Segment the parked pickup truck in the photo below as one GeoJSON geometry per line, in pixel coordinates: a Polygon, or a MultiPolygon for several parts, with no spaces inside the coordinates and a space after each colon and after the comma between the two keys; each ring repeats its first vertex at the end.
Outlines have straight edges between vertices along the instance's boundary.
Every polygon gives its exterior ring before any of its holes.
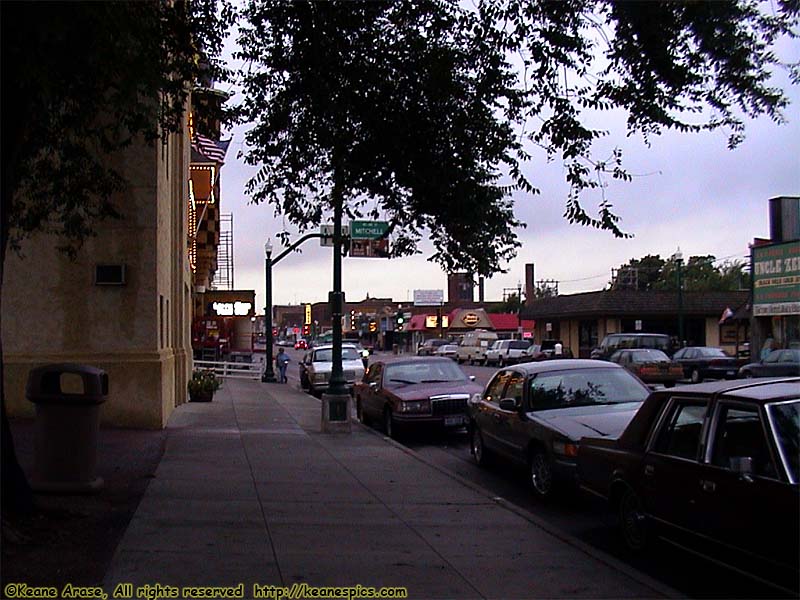
{"type": "Polygon", "coordinates": [[[651,538],[659,536],[770,583],[796,596],[800,579],[800,491],[800,377],[756,382],[721,381],[652,392],[619,437],[583,437],[577,453],[578,482],[582,489],[608,499],[617,512],[624,541],[633,551],[642,552],[651,538]]]}

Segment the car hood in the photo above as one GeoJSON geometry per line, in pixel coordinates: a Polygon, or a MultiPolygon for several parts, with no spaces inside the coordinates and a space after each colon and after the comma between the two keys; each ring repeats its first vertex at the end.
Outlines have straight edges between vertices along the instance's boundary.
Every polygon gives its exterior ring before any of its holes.
{"type": "Polygon", "coordinates": [[[433,383],[398,385],[387,389],[401,400],[406,400],[423,399],[432,396],[451,394],[466,394],[471,396],[482,391],[481,387],[471,382],[449,382],[445,383],[433,383]]]}
{"type": "Polygon", "coordinates": [[[592,406],[550,410],[527,413],[532,420],[541,422],[576,441],[587,436],[618,437],[626,427],[640,407],[642,402],[632,402],[613,405],[592,406]]]}

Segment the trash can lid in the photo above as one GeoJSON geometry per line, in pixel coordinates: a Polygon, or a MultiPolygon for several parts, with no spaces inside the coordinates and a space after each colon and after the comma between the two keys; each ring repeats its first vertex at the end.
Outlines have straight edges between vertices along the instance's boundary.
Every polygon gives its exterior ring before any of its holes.
{"type": "Polygon", "coordinates": [[[92,366],[72,363],[58,363],[45,365],[32,369],[29,373],[26,388],[26,398],[35,403],[82,404],[99,404],[105,401],[108,393],[108,374],[103,370],[92,366]],[[79,376],[82,382],[82,392],[67,392],[61,389],[61,378],[65,374],[79,376]]]}

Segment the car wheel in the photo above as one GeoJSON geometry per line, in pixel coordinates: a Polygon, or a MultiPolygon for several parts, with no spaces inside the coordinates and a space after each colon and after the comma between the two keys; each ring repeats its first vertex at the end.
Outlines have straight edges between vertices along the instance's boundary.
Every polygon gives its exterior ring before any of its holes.
{"type": "Polygon", "coordinates": [[[618,510],[620,530],[626,545],[631,551],[641,551],[646,547],[647,541],[647,524],[643,506],[640,497],[630,488],[627,486],[620,500],[618,510]]]}
{"type": "Polygon", "coordinates": [[[468,364],[471,366],[475,365],[474,364],[474,359],[471,355],[468,359],[468,364]]]}
{"type": "Polygon", "coordinates": [[[695,368],[695,369],[692,370],[690,378],[692,383],[698,383],[702,382],[703,379],[700,374],[699,370],[695,368]]]}
{"type": "Polygon", "coordinates": [[[530,482],[533,490],[538,497],[543,498],[549,498],[553,492],[553,480],[552,467],[549,459],[545,453],[539,450],[532,452],[529,463],[529,468],[530,482]]]}
{"type": "Polygon", "coordinates": [[[471,434],[471,453],[476,463],[480,466],[485,466],[488,462],[488,457],[486,449],[483,442],[482,435],[476,424],[472,429],[471,434]]]}
{"type": "Polygon", "coordinates": [[[742,377],[747,378],[753,378],[753,374],[752,371],[747,370],[742,372],[742,377]]]}
{"type": "Polygon", "coordinates": [[[301,371],[300,376],[300,385],[302,390],[305,390],[309,389],[309,384],[306,373],[301,371]]]}
{"type": "Polygon", "coordinates": [[[384,415],[383,421],[385,434],[392,439],[397,439],[397,429],[396,425],[391,409],[387,407],[384,410],[384,415]]]}

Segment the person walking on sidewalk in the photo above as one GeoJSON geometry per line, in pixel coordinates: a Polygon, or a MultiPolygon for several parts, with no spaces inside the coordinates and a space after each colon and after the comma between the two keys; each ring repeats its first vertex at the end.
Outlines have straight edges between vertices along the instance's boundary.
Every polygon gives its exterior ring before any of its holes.
{"type": "Polygon", "coordinates": [[[276,366],[279,372],[279,383],[287,383],[287,378],[286,374],[288,363],[290,360],[289,356],[285,353],[284,348],[279,348],[278,353],[275,359],[276,366]]]}

